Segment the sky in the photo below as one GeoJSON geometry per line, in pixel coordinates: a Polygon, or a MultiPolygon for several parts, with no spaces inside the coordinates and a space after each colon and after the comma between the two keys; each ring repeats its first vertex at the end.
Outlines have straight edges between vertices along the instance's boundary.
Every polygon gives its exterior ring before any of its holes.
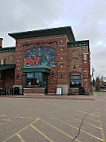
{"type": "Polygon", "coordinates": [[[15,40],[8,36],[8,33],[20,32],[27,31],[51,28],[59,27],[70,26],[72,27],[73,31],[76,41],[85,40],[89,40],[90,42],[91,64],[91,71],[92,73],[92,68],[94,68],[94,77],[101,76],[102,76],[106,77],[106,0],[0,0],[0,37],[3,38],[3,47],[6,47],[15,46],[15,40]]]}

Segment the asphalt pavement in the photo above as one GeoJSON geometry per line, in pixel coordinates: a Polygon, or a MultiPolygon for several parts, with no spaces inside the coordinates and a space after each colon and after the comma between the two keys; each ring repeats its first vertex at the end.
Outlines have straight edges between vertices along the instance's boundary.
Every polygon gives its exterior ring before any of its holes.
{"type": "Polygon", "coordinates": [[[84,95],[78,96],[34,96],[25,97],[23,96],[1,96],[0,99],[0,142],[55,142],[105,142],[106,140],[106,93],[94,93],[94,95],[92,96],[82,96],[84,95]]]}

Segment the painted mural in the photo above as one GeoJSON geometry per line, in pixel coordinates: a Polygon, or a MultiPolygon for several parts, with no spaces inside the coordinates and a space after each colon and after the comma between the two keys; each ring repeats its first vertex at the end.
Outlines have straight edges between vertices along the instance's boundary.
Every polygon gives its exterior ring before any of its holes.
{"type": "Polygon", "coordinates": [[[55,67],[55,63],[56,53],[55,49],[48,47],[38,47],[40,48],[36,47],[38,48],[33,48],[26,51],[25,54],[25,60],[24,58],[25,63],[25,67],[55,67]]]}

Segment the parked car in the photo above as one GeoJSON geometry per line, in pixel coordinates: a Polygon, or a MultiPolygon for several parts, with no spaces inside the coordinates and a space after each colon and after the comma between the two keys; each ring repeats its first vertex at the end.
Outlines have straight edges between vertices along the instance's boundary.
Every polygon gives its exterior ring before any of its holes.
{"type": "Polygon", "coordinates": [[[106,87],[105,89],[102,90],[105,91],[106,91],[106,87]]]}

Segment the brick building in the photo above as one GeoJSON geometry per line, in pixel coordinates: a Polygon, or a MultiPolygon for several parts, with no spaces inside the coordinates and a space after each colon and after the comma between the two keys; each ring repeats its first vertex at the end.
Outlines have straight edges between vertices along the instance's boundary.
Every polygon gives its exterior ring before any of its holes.
{"type": "Polygon", "coordinates": [[[10,47],[2,48],[2,38],[0,38],[0,88],[6,91],[4,93],[12,93],[10,92],[16,93],[17,89],[17,93],[26,95],[29,94],[48,94],[46,95],[52,94],[54,95],[60,93],[64,95],[73,94],[79,94],[80,87],[84,90],[84,94],[90,94],[91,87],[90,72],[90,59],[89,42],[88,40],[84,41],[75,41],[75,39],[71,27],[60,27],[58,28],[48,29],[31,31],[18,33],[10,33],[8,34],[16,40],[16,47],[10,47]]]}

